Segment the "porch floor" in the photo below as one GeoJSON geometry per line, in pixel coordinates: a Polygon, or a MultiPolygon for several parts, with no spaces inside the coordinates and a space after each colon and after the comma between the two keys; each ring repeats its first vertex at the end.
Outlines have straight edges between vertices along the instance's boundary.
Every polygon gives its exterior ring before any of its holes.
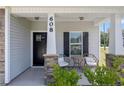
{"type": "Polygon", "coordinates": [[[11,83],[7,85],[9,86],[44,86],[44,79],[43,75],[44,77],[44,72],[43,68],[29,68],[29,69],[17,77],[11,82],[9,82],[11,83]]]}
{"type": "Polygon", "coordinates": [[[78,85],[83,86],[91,86],[93,84],[89,83],[89,82],[87,78],[84,74],[85,73],[79,72],[77,73],[82,76],[80,77],[82,78],[78,81],[78,85]]]}
{"type": "MultiPolygon", "coordinates": [[[[30,68],[23,73],[17,77],[8,84],[8,86],[45,86],[44,81],[44,69],[42,68],[30,68]]],[[[81,76],[82,78],[78,81],[78,85],[81,85],[85,86],[89,85],[87,86],[91,85],[87,79],[82,72],[78,71],[78,72],[81,76]]]]}

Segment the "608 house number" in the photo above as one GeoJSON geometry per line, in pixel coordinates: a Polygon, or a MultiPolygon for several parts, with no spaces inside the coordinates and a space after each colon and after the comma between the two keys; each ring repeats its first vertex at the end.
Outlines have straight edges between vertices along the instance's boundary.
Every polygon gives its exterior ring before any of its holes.
{"type": "Polygon", "coordinates": [[[49,31],[52,32],[53,32],[53,19],[52,15],[49,19],[49,31]]]}
{"type": "Polygon", "coordinates": [[[49,31],[52,32],[53,32],[53,28],[49,28],[49,31]]]}

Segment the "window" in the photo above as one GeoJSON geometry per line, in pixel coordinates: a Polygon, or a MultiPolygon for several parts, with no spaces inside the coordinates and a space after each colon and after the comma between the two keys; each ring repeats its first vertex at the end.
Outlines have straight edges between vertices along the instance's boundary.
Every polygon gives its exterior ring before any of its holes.
{"type": "Polygon", "coordinates": [[[82,37],[81,39],[82,36],[81,32],[70,32],[70,55],[81,55],[82,53],[82,37]]]}
{"type": "Polygon", "coordinates": [[[81,41],[81,33],[79,32],[70,32],[71,39],[71,43],[80,43],[81,41]]]}
{"type": "Polygon", "coordinates": [[[37,42],[41,42],[41,35],[36,35],[36,40],[37,42]]]}

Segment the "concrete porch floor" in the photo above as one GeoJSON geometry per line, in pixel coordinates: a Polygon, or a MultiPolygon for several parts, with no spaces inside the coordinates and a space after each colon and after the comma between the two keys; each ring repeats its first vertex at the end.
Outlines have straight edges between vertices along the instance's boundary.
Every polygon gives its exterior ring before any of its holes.
{"type": "MultiPolygon", "coordinates": [[[[45,86],[44,81],[44,69],[42,68],[29,68],[29,69],[17,77],[8,84],[8,86],[45,86]]],[[[89,85],[87,86],[91,85],[87,79],[82,72],[78,71],[78,72],[81,76],[83,78],[78,81],[78,85],[81,85],[85,86],[89,85]]]]}
{"type": "Polygon", "coordinates": [[[44,76],[43,78],[44,74],[44,69],[42,68],[29,68],[29,69],[17,77],[8,84],[8,86],[44,86],[44,76]]]}

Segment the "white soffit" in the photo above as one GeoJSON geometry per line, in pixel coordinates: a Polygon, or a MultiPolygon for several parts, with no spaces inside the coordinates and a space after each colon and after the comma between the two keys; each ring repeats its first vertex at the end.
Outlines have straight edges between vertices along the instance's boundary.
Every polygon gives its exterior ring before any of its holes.
{"type": "Polygon", "coordinates": [[[85,7],[77,6],[78,7],[74,6],[70,6],[68,7],[66,6],[67,7],[62,6],[64,7],[60,6],[62,7],[57,6],[59,7],[55,6],[57,7],[52,7],[48,6],[44,7],[39,6],[39,7],[37,6],[36,8],[35,6],[31,7],[25,7],[27,6],[23,7],[23,6],[21,7],[11,7],[11,13],[51,13],[49,12],[58,13],[124,13],[124,7],[122,6],[100,6],[102,7],[98,6],[91,6],[87,7],[89,6],[85,7]]]}
{"type": "MultiPolygon", "coordinates": [[[[56,19],[54,20],[59,21],[91,21],[100,20],[105,18],[110,17],[110,14],[100,13],[56,13],[55,15],[56,19]],[[80,16],[81,17],[85,18],[82,20],[80,20],[80,16]]],[[[31,21],[47,21],[48,14],[46,13],[18,13],[16,14],[12,14],[17,17],[22,17],[26,18],[31,21]],[[39,20],[35,20],[35,17],[39,17],[39,20]]]]}
{"type": "Polygon", "coordinates": [[[52,13],[51,12],[55,13],[56,21],[90,21],[97,22],[97,20],[101,20],[105,19],[109,17],[113,14],[118,13],[122,15],[123,17],[124,13],[124,8],[123,6],[119,7],[121,6],[116,7],[118,6],[108,7],[110,6],[106,7],[107,6],[103,7],[104,6],[100,7],[99,6],[97,7],[61,7],[63,6],[59,7],[49,7],[51,6],[45,7],[39,7],[41,6],[34,7],[36,6],[32,7],[28,7],[24,6],[26,7],[11,7],[11,12],[14,16],[27,18],[28,20],[35,21],[47,21],[47,19],[48,13],[52,13]],[[39,20],[35,20],[34,17],[39,17],[39,20]],[[84,20],[80,20],[79,17],[84,17],[84,20]]]}

